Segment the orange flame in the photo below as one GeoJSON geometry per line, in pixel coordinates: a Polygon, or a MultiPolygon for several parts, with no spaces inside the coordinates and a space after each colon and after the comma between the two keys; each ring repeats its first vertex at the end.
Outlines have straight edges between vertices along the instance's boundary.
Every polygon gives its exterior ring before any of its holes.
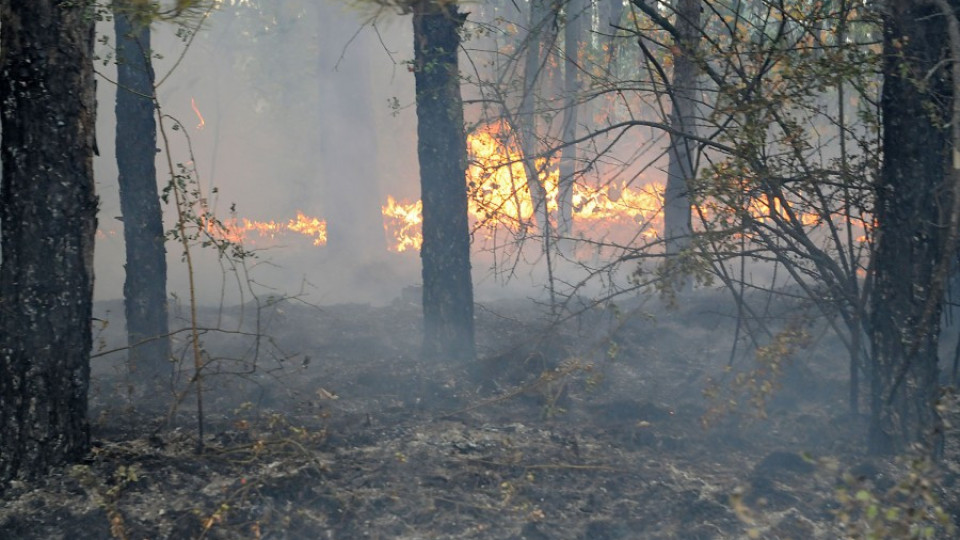
{"type": "MultiPolygon", "coordinates": [[[[469,135],[467,142],[470,164],[467,170],[468,196],[468,210],[473,224],[490,230],[503,226],[516,232],[524,226],[532,226],[535,208],[526,180],[526,172],[517,145],[509,140],[509,133],[504,125],[494,124],[469,135]]],[[[654,236],[657,228],[649,226],[661,218],[663,202],[663,185],[653,182],[641,188],[622,184],[597,187],[574,184],[572,196],[572,214],[574,225],[590,226],[596,234],[598,227],[620,228],[632,235],[641,227],[643,236],[654,236]]],[[[422,201],[398,202],[391,196],[382,208],[385,230],[395,243],[388,249],[397,252],[420,248],[421,243],[422,201]]],[[[550,214],[555,216],[558,211],[559,172],[555,167],[551,168],[543,158],[534,163],[539,172],[540,181],[546,192],[546,205],[550,214]]]]}
{"type": "MultiPolygon", "coordinates": [[[[467,141],[470,164],[466,172],[468,189],[468,211],[475,227],[491,233],[500,226],[516,232],[526,227],[536,227],[538,219],[534,219],[535,208],[526,180],[526,172],[518,146],[505,123],[494,123],[469,135],[467,141]]],[[[663,226],[664,185],[652,181],[641,187],[617,181],[597,187],[580,183],[572,186],[572,219],[574,231],[589,232],[590,236],[616,243],[630,242],[638,236],[655,239],[663,226]]],[[[382,208],[385,230],[394,243],[389,249],[396,252],[419,248],[421,244],[422,202],[398,202],[391,196],[382,208]]],[[[808,206],[780,198],[756,197],[749,200],[746,211],[755,219],[765,223],[777,217],[784,220],[796,219],[803,227],[815,228],[824,224],[827,218],[817,212],[809,211],[808,206]]],[[[547,213],[554,219],[558,212],[559,173],[557,167],[542,158],[535,162],[541,184],[546,192],[547,213]]],[[[709,215],[715,212],[733,212],[732,208],[722,208],[709,200],[701,210],[709,215]]],[[[864,225],[860,219],[855,225],[862,230],[864,225]]],[[[862,235],[857,241],[866,240],[862,235]]]]}
{"type": "Polygon", "coordinates": [[[325,220],[307,216],[298,210],[296,219],[291,219],[286,222],[252,220],[245,218],[231,218],[224,221],[218,226],[208,222],[206,229],[211,236],[233,243],[255,243],[254,235],[259,239],[274,239],[289,232],[311,237],[314,246],[324,246],[327,241],[327,225],[325,220]]]}
{"type": "Polygon", "coordinates": [[[191,97],[191,106],[193,111],[196,115],[199,121],[196,127],[197,130],[202,130],[205,126],[205,122],[204,118],[198,108],[193,97],[191,97]]]}
{"type": "Polygon", "coordinates": [[[573,190],[573,218],[575,222],[594,223],[602,222],[611,226],[618,223],[631,224],[635,230],[637,226],[646,226],[643,235],[651,238],[656,235],[655,227],[648,227],[662,221],[664,186],[656,182],[651,182],[645,186],[635,188],[623,185],[615,186],[610,184],[595,188],[574,183],[573,190]]]}
{"type": "MultiPolygon", "coordinates": [[[[486,129],[470,134],[467,141],[467,148],[470,159],[467,175],[468,186],[472,187],[469,194],[469,211],[481,224],[502,225],[515,229],[521,224],[529,222],[534,215],[535,208],[527,184],[527,178],[521,152],[507,138],[509,133],[503,125],[495,124],[486,129]]],[[[540,158],[534,165],[538,170],[541,183],[556,185],[558,176],[557,171],[546,171],[546,161],[540,158]]]]}
{"type": "Polygon", "coordinates": [[[286,225],[286,229],[307,236],[313,236],[313,245],[318,247],[326,244],[327,240],[327,226],[326,221],[318,218],[305,216],[302,212],[298,211],[296,220],[290,220],[286,225]]]}
{"type": "Polygon", "coordinates": [[[402,252],[408,249],[419,250],[422,244],[421,226],[422,222],[422,201],[418,200],[413,203],[398,203],[392,196],[388,196],[387,204],[382,207],[382,214],[384,218],[384,227],[387,234],[392,237],[394,242],[390,247],[390,251],[402,252]]]}

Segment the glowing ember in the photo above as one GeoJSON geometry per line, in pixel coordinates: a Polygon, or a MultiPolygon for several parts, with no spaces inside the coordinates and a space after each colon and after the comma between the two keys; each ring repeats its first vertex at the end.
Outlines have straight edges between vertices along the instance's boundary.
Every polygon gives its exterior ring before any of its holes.
{"type": "Polygon", "coordinates": [[[199,121],[196,127],[197,130],[202,130],[205,126],[205,122],[204,118],[198,108],[193,97],[191,97],[191,106],[199,121]]]}

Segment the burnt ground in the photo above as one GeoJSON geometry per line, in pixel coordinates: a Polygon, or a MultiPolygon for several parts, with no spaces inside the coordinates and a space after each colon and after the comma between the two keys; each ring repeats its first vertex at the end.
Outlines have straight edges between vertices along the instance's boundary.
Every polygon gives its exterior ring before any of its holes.
{"type": "MultiPolygon", "coordinates": [[[[317,307],[286,300],[228,313],[204,310],[203,323],[229,332],[204,331],[205,450],[197,455],[195,395],[188,391],[174,411],[165,412],[171,398],[134,396],[121,366],[122,352],[95,357],[91,403],[94,449],[86,461],[33,484],[12,483],[0,499],[0,538],[41,539],[166,538],[585,539],[844,538],[839,514],[861,524],[870,518],[874,501],[881,512],[911,505],[930,491],[957,520],[957,454],[952,436],[946,460],[934,470],[913,474],[909,460],[887,461],[863,457],[864,419],[848,413],[845,355],[820,321],[798,326],[805,310],[774,301],[770,323],[803,330],[759,364],[742,335],[732,369],[728,369],[734,333],[734,309],[720,293],[700,292],[672,309],[655,300],[629,300],[616,307],[594,308],[560,324],[546,324],[542,307],[526,299],[478,305],[477,322],[481,361],[468,365],[418,359],[419,305],[401,298],[389,306],[344,305],[317,307]]],[[[123,341],[122,320],[98,329],[100,354],[123,341]]],[[[98,318],[107,322],[123,313],[120,303],[98,304],[98,318]]],[[[181,391],[190,375],[185,369],[177,381],[181,391]]],[[[181,349],[187,334],[176,334],[181,349]]]]}

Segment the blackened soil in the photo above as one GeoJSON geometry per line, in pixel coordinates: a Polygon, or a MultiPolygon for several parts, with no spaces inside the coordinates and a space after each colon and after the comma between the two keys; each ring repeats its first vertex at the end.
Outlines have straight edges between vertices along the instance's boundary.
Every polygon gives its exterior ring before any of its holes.
{"type": "MultiPolygon", "coordinates": [[[[550,321],[532,301],[502,302],[478,307],[477,318],[481,359],[469,365],[422,361],[418,354],[420,307],[401,301],[386,307],[354,305],[315,307],[285,301],[239,312],[204,314],[204,433],[202,453],[197,453],[197,409],[188,360],[184,360],[172,395],[144,395],[125,377],[122,352],[95,358],[90,411],[96,445],[86,460],[40,481],[7,485],[0,500],[0,539],[361,538],[386,539],[590,539],[844,538],[837,515],[859,516],[855,503],[844,502],[841,490],[884,493],[911,473],[905,463],[866,459],[862,454],[863,418],[848,414],[845,357],[816,321],[806,326],[811,338],[775,366],[758,364],[741,335],[731,369],[728,365],[734,338],[733,309],[721,295],[701,291],[677,308],[636,300],[589,310],[563,322],[550,321]]],[[[956,515],[956,493],[935,487],[957,477],[954,451],[948,448],[948,460],[928,474],[947,511],[956,515]]],[[[102,351],[122,342],[122,320],[99,335],[102,351]]],[[[99,316],[107,320],[123,310],[103,303],[99,316]]]]}

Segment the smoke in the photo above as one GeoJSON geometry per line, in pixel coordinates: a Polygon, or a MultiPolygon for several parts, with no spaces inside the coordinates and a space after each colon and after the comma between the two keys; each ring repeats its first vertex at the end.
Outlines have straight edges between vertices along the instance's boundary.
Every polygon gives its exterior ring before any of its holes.
{"type": "MultiPolygon", "coordinates": [[[[390,196],[411,202],[419,198],[414,79],[407,62],[412,56],[412,34],[408,17],[381,18],[376,25],[364,25],[363,16],[326,3],[281,2],[225,7],[211,14],[184,55],[185,40],[170,23],[152,27],[159,100],[164,114],[176,119],[182,129],[173,131],[174,120],[166,120],[172,159],[197,182],[197,195],[220,218],[285,224],[299,213],[326,221],[328,241],[323,247],[314,246],[309,237],[295,234],[247,235],[245,247],[258,253],[240,269],[224,263],[213,249],[195,249],[197,290],[202,302],[245,301],[251,293],[277,295],[304,293],[310,302],[388,302],[421,279],[417,252],[390,253],[380,210],[390,196]]],[[[547,266],[539,240],[503,231],[492,241],[478,229],[473,261],[477,298],[542,295],[551,277],[563,289],[579,288],[591,274],[603,273],[597,283],[579,291],[597,295],[625,285],[636,264],[606,267],[614,255],[564,245],[547,266]]],[[[113,64],[108,60],[102,67],[98,131],[101,153],[95,164],[101,201],[101,228],[96,255],[96,299],[103,300],[122,297],[124,254],[113,150],[113,64]]],[[[608,189],[613,201],[626,191],[665,180],[658,164],[665,140],[658,132],[635,130],[622,139],[615,133],[619,146],[591,142],[596,159],[583,166],[581,181],[608,189]]],[[[502,90],[515,93],[508,76],[520,66],[501,65],[518,38],[482,31],[476,25],[465,46],[464,76],[472,79],[501,77],[502,90]]],[[[509,94],[501,105],[491,106],[489,89],[465,80],[466,116],[470,125],[491,125],[518,97],[509,94]]],[[[187,277],[179,243],[168,242],[170,292],[186,297],[187,277]]],[[[585,224],[575,231],[600,241],[625,243],[585,224]]],[[[170,181],[164,154],[157,153],[158,187],[170,181]]],[[[470,20],[496,19],[505,13],[479,8],[470,20]]],[[[176,220],[174,207],[165,206],[165,227],[171,230],[176,220]]],[[[641,226],[628,222],[621,232],[638,236],[641,226]]],[[[553,124],[544,126],[548,140],[557,134],[553,124]]],[[[104,23],[98,30],[109,37],[113,26],[104,23]]],[[[101,54],[107,59],[110,47],[101,45],[101,54]]],[[[603,103],[595,105],[594,116],[601,114],[603,103]]]]}
{"type": "MultiPolygon", "coordinates": [[[[224,290],[232,300],[239,300],[237,286],[255,280],[254,291],[265,294],[293,294],[306,290],[315,302],[388,300],[419,279],[418,257],[398,257],[387,252],[379,208],[388,193],[415,198],[419,196],[413,97],[413,78],[402,62],[412,56],[412,37],[405,20],[375,28],[365,25],[358,15],[326,3],[279,3],[274,5],[225,7],[211,14],[184,55],[185,42],[175,25],[160,23],[152,28],[159,101],[165,115],[173,162],[191,174],[199,195],[221,220],[238,219],[285,222],[301,212],[327,221],[329,242],[318,248],[305,236],[289,234],[267,238],[249,234],[244,247],[258,252],[256,258],[245,261],[249,275],[221,264],[214,250],[196,248],[198,291],[203,302],[217,301],[224,290]]],[[[117,190],[114,148],[114,66],[109,59],[110,47],[101,45],[103,78],[98,85],[98,139],[101,153],[95,164],[101,201],[99,242],[96,251],[96,298],[102,300],[122,297],[124,249],[117,190]]],[[[187,280],[179,243],[167,242],[171,292],[186,296],[187,280]]],[[[170,178],[162,148],[157,159],[158,187],[162,189],[170,178]]],[[[165,206],[165,229],[172,229],[177,217],[170,203],[165,206]]],[[[97,28],[112,44],[112,25],[106,22],[97,28]]]]}

